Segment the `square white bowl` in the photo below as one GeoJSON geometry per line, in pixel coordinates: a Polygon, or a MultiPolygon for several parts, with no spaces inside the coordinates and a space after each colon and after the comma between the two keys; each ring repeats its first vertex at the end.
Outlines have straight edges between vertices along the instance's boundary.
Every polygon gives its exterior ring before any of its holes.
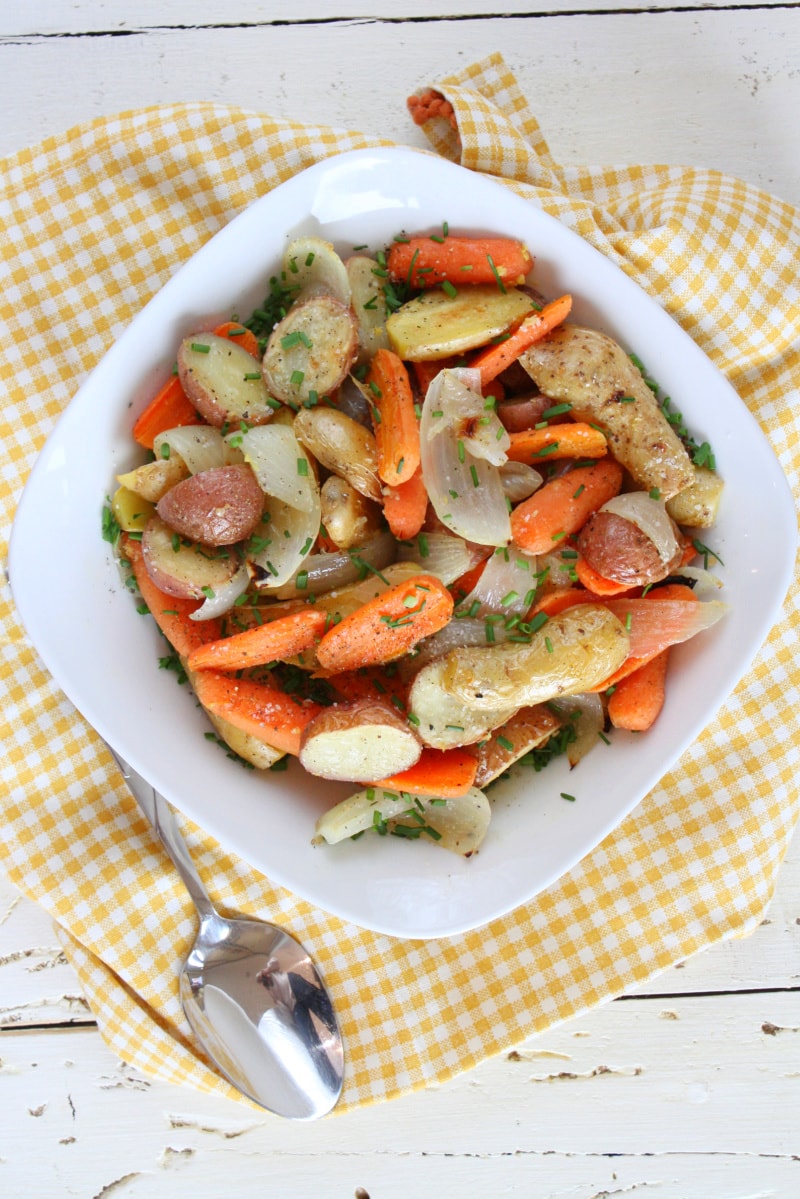
{"type": "Polygon", "coordinates": [[[9,572],[19,613],[48,670],[87,721],[172,803],[275,883],[355,924],[406,939],[450,936],[484,924],[532,898],[590,852],[638,804],[700,732],[744,674],[776,619],[791,578],[797,535],[793,498],[780,466],[755,420],[719,371],[670,317],[616,266],[567,228],[497,183],[420,151],[386,148],[345,153],[312,166],[255,202],[193,256],[146,306],[98,365],[68,406],[35,465],[15,518],[9,572]],[[315,821],[323,810],[355,788],[309,777],[294,763],[286,773],[245,772],[203,737],[208,726],[189,691],[156,666],[165,645],[152,620],[139,616],[100,531],[100,515],[115,476],[137,461],[131,422],[169,372],[181,337],[259,305],[289,239],[306,233],[325,237],[345,255],[364,243],[375,252],[400,232],[436,231],[446,219],[452,231],[513,236],[525,241],[536,258],[535,281],[545,294],[574,293],[573,320],[602,329],[642,358],[697,436],[712,443],[726,487],[718,522],[708,539],[723,561],[724,597],[732,610],[718,625],[675,653],[666,706],[657,724],[644,737],[614,732],[611,746],[600,745],[569,774],[562,759],[539,774],[522,768],[493,792],[495,811],[488,836],[479,853],[467,861],[424,842],[370,836],[334,847],[311,845],[315,821]],[[52,580],[70,580],[59,592],[59,620],[53,621],[52,580]],[[559,798],[563,790],[578,797],[574,804],[559,798]]]}

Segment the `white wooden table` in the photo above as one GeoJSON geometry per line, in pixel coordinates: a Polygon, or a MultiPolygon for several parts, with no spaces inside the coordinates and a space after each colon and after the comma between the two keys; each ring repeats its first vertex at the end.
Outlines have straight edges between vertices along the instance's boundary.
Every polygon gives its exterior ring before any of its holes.
{"type": "MultiPolygon", "coordinates": [[[[311,1125],[289,1124],[230,1103],[146,1080],[107,1051],[43,913],[0,879],[0,1195],[117,1199],[282,1195],[385,1199],[427,1195],[565,1197],[573,1199],[646,1192],[663,1199],[733,1199],[800,1196],[800,845],[794,842],[767,919],[751,938],[718,946],[628,996],[493,1060],[448,1085],[383,1106],[311,1125]]],[[[433,17],[425,0],[353,0],[337,9],[325,0],[28,0],[23,5],[5,2],[0,8],[0,155],[95,116],[158,102],[212,100],[299,119],[345,126],[419,145],[427,144],[405,115],[406,94],[496,49],[503,53],[535,110],[556,157],[565,162],[680,162],[721,168],[800,204],[800,12],[777,3],[671,4],[670,0],[624,1],[612,10],[603,0],[503,0],[504,17],[481,15],[479,0],[455,0],[433,17]]]]}

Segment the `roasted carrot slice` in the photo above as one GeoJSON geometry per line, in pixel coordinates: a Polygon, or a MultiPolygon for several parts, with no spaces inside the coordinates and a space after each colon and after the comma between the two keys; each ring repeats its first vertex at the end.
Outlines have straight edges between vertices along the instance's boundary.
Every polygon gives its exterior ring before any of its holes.
{"type": "Polygon", "coordinates": [[[194,621],[189,618],[201,605],[202,601],[179,598],[166,594],[155,585],[146,570],[139,541],[126,538],[122,546],[122,554],[130,563],[141,595],[161,631],[181,658],[186,658],[196,649],[223,636],[221,622],[216,619],[194,621]]]}
{"type": "Polygon", "coordinates": [[[412,390],[407,370],[401,359],[391,350],[380,348],[373,355],[367,380],[367,385],[373,407],[378,473],[383,482],[391,486],[396,486],[409,480],[418,468],[420,461],[419,423],[416,415],[412,390]]]}
{"type": "Polygon", "coordinates": [[[598,459],[607,454],[607,440],[601,430],[583,422],[565,422],[560,424],[510,433],[510,446],[507,452],[509,459],[536,466],[540,460],[569,458],[580,459],[598,459]]]}
{"type": "Polygon", "coordinates": [[[254,357],[260,359],[259,343],[257,337],[240,323],[236,321],[228,321],[213,329],[216,336],[227,337],[234,341],[254,357]]]}
{"type": "Polygon", "coordinates": [[[459,747],[442,751],[430,748],[425,748],[416,764],[402,772],[383,779],[376,786],[406,791],[413,794],[447,798],[455,798],[465,794],[473,784],[477,769],[477,762],[474,754],[465,748],[459,747]]]}
{"type": "Polygon", "coordinates": [[[295,755],[299,753],[301,735],[307,724],[323,710],[321,706],[311,701],[299,702],[270,684],[245,678],[240,678],[215,670],[202,670],[193,675],[192,684],[200,704],[212,715],[223,719],[242,731],[278,749],[295,755]]]}
{"type": "Polygon", "coordinates": [[[160,434],[169,429],[187,425],[202,423],[202,419],[186,395],[178,377],[171,376],[135,421],[132,430],[134,440],[144,448],[152,449],[155,438],[160,434]]]}
{"type": "Polygon", "coordinates": [[[446,281],[456,286],[464,284],[497,284],[501,287],[522,284],[533,266],[533,260],[524,243],[508,238],[476,238],[449,235],[440,238],[414,237],[405,242],[394,242],[386,259],[389,272],[392,279],[406,281],[414,288],[429,288],[437,286],[446,281]]]}
{"type": "Polygon", "coordinates": [[[288,659],[310,648],[322,634],[326,620],[326,612],[309,607],[259,626],[210,642],[195,649],[189,656],[188,665],[191,670],[217,669],[231,671],[288,659]]]}
{"type": "Polygon", "coordinates": [[[639,667],[617,684],[607,702],[608,717],[614,727],[631,731],[645,731],[652,726],[660,712],[665,701],[669,649],[664,649],[639,667]]]}
{"type": "Polygon", "coordinates": [[[614,459],[607,458],[587,466],[577,467],[543,485],[528,499],[519,504],[511,514],[512,537],[515,542],[530,553],[541,554],[556,548],[563,538],[579,531],[590,515],[619,492],[624,471],[614,459]]]}
{"type": "Polygon", "coordinates": [[[387,484],[383,489],[383,511],[391,533],[399,540],[410,540],[420,532],[426,518],[428,503],[428,495],[422,476],[421,468],[417,467],[413,475],[405,481],[393,486],[387,484]]]}
{"type": "Polygon", "coordinates": [[[381,593],[344,618],[324,635],[317,648],[317,658],[322,668],[336,673],[391,661],[405,654],[422,638],[430,635],[448,623],[453,611],[453,598],[439,579],[432,575],[420,574],[381,593]]]}
{"type": "Polygon", "coordinates": [[[482,387],[485,387],[519,358],[522,353],[543,338],[566,319],[572,308],[572,297],[567,293],[544,306],[540,312],[536,312],[527,317],[502,341],[479,352],[470,362],[470,366],[480,371],[482,387]]]}

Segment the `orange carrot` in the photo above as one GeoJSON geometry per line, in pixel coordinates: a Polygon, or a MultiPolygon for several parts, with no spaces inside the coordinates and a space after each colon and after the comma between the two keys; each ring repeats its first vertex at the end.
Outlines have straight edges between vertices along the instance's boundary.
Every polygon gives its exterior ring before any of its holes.
{"type": "Polygon", "coordinates": [[[567,294],[545,305],[540,312],[535,312],[521,322],[504,340],[481,351],[470,361],[469,366],[480,370],[482,387],[485,386],[517,360],[524,351],[543,338],[566,319],[572,307],[572,297],[567,294]]]}
{"type": "Polygon", "coordinates": [[[393,486],[388,485],[383,488],[383,509],[385,518],[394,537],[399,540],[409,540],[416,536],[421,530],[427,514],[428,496],[422,476],[421,468],[417,467],[413,475],[405,481],[393,486]]]}
{"type": "Polygon", "coordinates": [[[601,575],[582,558],[578,557],[575,563],[575,572],[580,583],[588,590],[599,596],[612,596],[626,594],[637,594],[641,593],[641,588],[632,588],[626,584],[607,579],[601,575]]]}
{"type": "Polygon", "coordinates": [[[140,543],[127,537],[122,546],[122,555],[130,562],[140,594],[161,631],[181,659],[187,657],[196,649],[222,636],[222,625],[218,619],[194,621],[189,618],[200,606],[202,602],[168,595],[155,586],[146,569],[140,543]]]}
{"type": "Polygon", "coordinates": [[[152,449],[155,438],[166,430],[181,426],[201,423],[201,418],[184,391],[179,379],[176,374],[167,381],[134,422],[132,433],[134,440],[145,448],[152,449]]]}
{"type": "Polygon", "coordinates": [[[203,670],[193,676],[192,684],[200,704],[212,715],[220,717],[242,731],[278,749],[295,755],[299,753],[301,735],[307,724],[324,709],[318,704],[308,701],[299,702],[270,684],[245,678],[238,678],[216,670],[203,670]]]}
{"type": "Polygon", "coordinates": [[[458,359],[454,356],[449,358],[427,361],[416,361],[411,364],[413,370],[418,391],[422,400],[424,400],[431,382],[439,374],[442,369],[451,368],[457,364],[458,359]]]}
{"type": "Polygon", "coordinates": [[[430,635],[448,623],[454,608],[452,596],[436,576],[419,574],[400,584],[395,585],[372,599],[344,618],[324,635],[317,648],[317,658],[321,667],[336,673],[390,661],[404,655],[422,638],[430,635]]]}
{"type": "Polygon", "coordinates": [[[322,634],[327,616],[322,610],[307,608],[262,625],[257,626],[199,647],[189,655],[188,665],[191,670],[214,668],[221,670],[238,670],[279,660],[286,660],[310,648],[322,634]]]}
{"type": "Polygon", "coordinates": [[[607,703],[608,716],[613,727],[633,731],[644,731],[650,728],[662,709],[665,698],[665,686],[669,649],[664,649],[617,684],[607,703]]]}
{"type": "Polygon", "coordinates": [[[254,357],[260,359],[261,356],[257,337],[239,322],[235,321],[228,321],[213,329],[216,336],[229,338],[244,349],[254,357]]]}
{"type": "Polygon", "coordinates": [[[591,514],[619,492],[624,471],[614,459],[606,458],[590,465],[578,467],[546,483],[530,497],[517,506],[511,514],[512,537],[516,544],[530,553],[541,554],[556,548],[563,538],[579,531],[591,514]]]}
{"type": "Polygon", "coordinates": [[[473,591],[484,571],[487,565],[488,558],[486,558],[460,576],[449,585],[449,590],[454,597],[457,603],[463,599],[473,591]]]}
{"type": "Polygon", "coordinates": [[[550,617],[558,614],[573,606],[595,602],[596,597],[589,593],[583,587],[569,587],[547,593],[534,603],[529,611],[526,619],[530,620],[539,613],[543,613],[550,617]]]}
{"type": "Polygon", "coordinates": [[[571,458],[601,458],[607,453],[607,439],[601,431],[586,423],[575,421],[509,433],[511,445],[507,452],[509,459],[536,466],[537,460],[571,458]]]}
{"type": "Polygon", "coordinates": [[[380,348],[373,355],[367,380],[368,391],[372,393],[371,402],[375,414],[374,427],[376,442],[378,474],[386,484],[394,487],[412,477],[420,462],[419,422],[416,415],[413,396],[407,370],[401,359],[391,350],[380,348]]]}
{"type": "Polygon", "coordinates": [[[468,749],[460,747],[442,751],[425,747],[415,765],[400,773],[386,778],[373,785],[408,792],[412,794],[451,798],[463,796],[473,784],[477,769],[476,757],[468,749]]]}
{"type": "Polygon", "coordinates": [[[524,243],[508,238],[472,238],[449,235],[442,238],[414,237],[405,242],[394,242],[387,257],[387,265],[391,278],[409,283],[414,288],[432,288],[446,281],[456,286],[467,284],[496,284],[500,286],[521,284],[533,266],[533,260],[524,243]]]}

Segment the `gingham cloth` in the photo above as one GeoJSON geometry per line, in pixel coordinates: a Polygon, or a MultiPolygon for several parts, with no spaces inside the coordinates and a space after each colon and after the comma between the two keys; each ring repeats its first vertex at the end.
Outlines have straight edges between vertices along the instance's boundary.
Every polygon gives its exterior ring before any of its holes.
{"type": "MultiPolygon", "coordinates": [[[[746,681],[676,767],[621,826],[560,882],[523,907],[475,933],[439,941],[409,943],[365,932],[279,890],[187,821],[181,821],[198,866],[226,906],[250,914],[268,913],[313,949],[334,995],[346,1042],[346,1081],[340,1111],[439,1081],[627,989],[719,939],[748,932],[761,920],[798,813],[797,588],[746,681]]],[[[152,108],[94,121],[11,157],[0,164],[0,272],[4,544],[23,484],[40,447],[82,380],[136,313],[190,255],[252,200],[307,165],[339,151],[388,143],[344,130],[301,125],[210,103],[152,108]]],[[[434,149],[474,170],[491,174],[583,235],[653,294],[722,369],[757,416],[796,490],[800,448],[793,393],[800,375],[798,288],[800,213],[777,199],[713,171],[675,167],[563,168],[553,161],[535,120],[500,57],[493,56],[436,85],[454,106],[459,134],[440,118],[426,124],[434,149]]],[[[2,596],[2,855],[14,883],[52,913],[106,1041],[119,1056],[154,1077],[238,1097],[196,1051],[178,999],[178,969],[196,929],[191,902],[120,782],[105,749],[47,676],[22,630],[6,585],[2,596]]]]}

